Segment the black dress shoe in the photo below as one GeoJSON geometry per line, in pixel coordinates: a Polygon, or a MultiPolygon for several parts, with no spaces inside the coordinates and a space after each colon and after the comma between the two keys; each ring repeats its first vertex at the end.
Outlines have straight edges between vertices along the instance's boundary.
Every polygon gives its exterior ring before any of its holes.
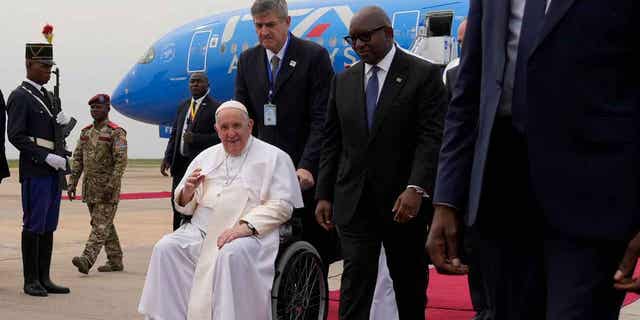
{"type": "Polygon", "coordinates": [[[29,295],[34,296],[44,297],[48,296],[46,289],[37,281],[26,283],[25,282],[24,288],[24,292],[29,295]]]}

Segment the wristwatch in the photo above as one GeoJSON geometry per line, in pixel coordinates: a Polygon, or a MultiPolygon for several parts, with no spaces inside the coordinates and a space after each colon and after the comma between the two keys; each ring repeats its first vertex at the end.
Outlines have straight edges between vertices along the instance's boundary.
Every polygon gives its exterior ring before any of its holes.
{"type": "Polygon", "coordinates": [[[256,228],[250,223],[246,221],[244,221],[249,229],[252,233],[252,235],[257,235],[258,233],[256,228]]]}

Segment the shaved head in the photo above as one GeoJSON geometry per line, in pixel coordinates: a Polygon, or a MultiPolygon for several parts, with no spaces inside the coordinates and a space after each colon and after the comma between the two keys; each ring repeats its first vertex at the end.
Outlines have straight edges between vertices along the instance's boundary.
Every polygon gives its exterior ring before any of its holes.
{"type": "Polygon", "coordinates": [[[349,29],[349,37],[347,37],[352,47],[364,62],[374,65],[384,58],[394,44],[394,34],[391,21],[383,9],[377,6],[367,6],[358,11],[352,18],[349,29]]]}
{"type": "Polygon", "coordinates": [[[462,47],[464,40],[465,33],[466,31],[467,21],[465,18],[460,24],[457,30],[457,36],[458,42],[462,47]]]}
{"type": "Polygon", "coordinates": [[[358,24],[366,27],[373,28],[382,26],[391,27],[391,21],[383,9],[377,6],[367,6],[358,11],[353,17],[351,21],[351,25],[358,24]]]}

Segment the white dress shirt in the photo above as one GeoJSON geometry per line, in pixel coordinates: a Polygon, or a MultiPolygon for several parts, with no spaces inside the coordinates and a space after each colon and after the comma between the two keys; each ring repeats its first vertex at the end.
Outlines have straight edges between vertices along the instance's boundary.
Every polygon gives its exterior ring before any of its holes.
{"type": "MultiPolygon", "coordinates": [[[[392,47],[382,60],[379,61],[377,65],[379,69],[377,74],[378,78],[378,90],[377,101],[379,100],[380,94],[383,88],[384,83],[392,62],[395,55],[396,48],[394,44],[392,47]]],[[[372,75],[372,69],[374,65],[369,64],[365,63],[364,89],[366,90],[368,80],[369,80],[372,75]]]]}

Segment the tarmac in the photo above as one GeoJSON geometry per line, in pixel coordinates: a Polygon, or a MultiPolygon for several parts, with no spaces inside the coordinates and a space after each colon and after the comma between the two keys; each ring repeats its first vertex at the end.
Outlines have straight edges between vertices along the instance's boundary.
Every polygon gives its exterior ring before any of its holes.
{"type": "MultiPolygon", "coordinates": [[[[120,201],[115,223],[124,252],[125,271],[112,273],[101,273],[95,270],[107,260],[102,251],[95,265],[88,275],[80,274],[71,262],[72,257],[80,254],[88,237],[90,219],[86,205],[80,201],[63,201],[58,229],[54,235],[54,249],[51,274],[54,282],[71,288],[71,294],[53,295],[45,298],[26,296],[22,290],[23,283],[20,244],[22,217],[20,190],[17,169],[12,169],[10,178],[3,180],[0,186],[0,319],[50,319],[54,320],[143,319],[136,311],[153,245],[165,234],[171,232],[171,210],[169,198],[120,201]]],[[[160,174],[159,167],[142,167],[130,166],[124,176],[122,187],[122,193],[153,192],[170,191],[171,179],[160,174]]],[[[640,320],[640,302],[636,301],[623,309],[620,319],[629,320],[640,320]]],[[[339,289],[339,280],[342,268],[340,263],[334,263],[329,273],[330,290],[339,289]]]]}

